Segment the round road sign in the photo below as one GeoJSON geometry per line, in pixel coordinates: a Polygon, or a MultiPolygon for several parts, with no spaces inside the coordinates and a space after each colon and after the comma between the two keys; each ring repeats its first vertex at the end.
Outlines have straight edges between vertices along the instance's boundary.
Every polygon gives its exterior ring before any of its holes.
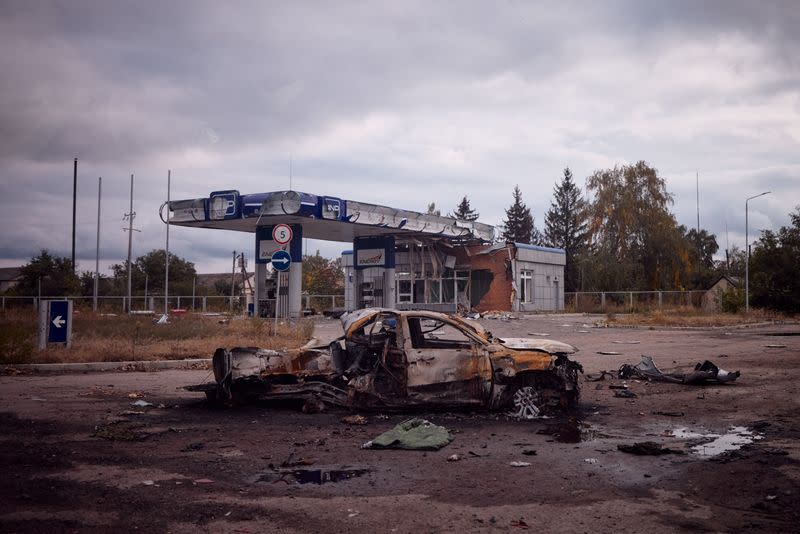
{"type": "Polygon", "coordinates": [[[291,258],[290,254],[286,251],[282,250],[278,250],[272,254],[271,258],[271,262],[274,268],[279,271],[283,272],[289,270],[291,263],[291,258]]]}
{"type": "Polygon", "coordinates": [[[293,234],[290,226],[285,224],[279,224],[274,227],[272,232],[272,236],[274,241],[279,244],[282,245],[289,243],[292,240],[293,234]]]}

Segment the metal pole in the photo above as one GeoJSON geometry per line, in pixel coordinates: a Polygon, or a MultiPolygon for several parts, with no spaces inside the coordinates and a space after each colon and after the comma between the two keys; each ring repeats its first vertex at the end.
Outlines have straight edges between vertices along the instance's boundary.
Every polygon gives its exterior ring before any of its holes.
{"type": "Polygon", "coordinates": [[[746,313],[749,313],[749,259],[750,255],[749,242],[749,221],[748,206],[749,200],[771,193],[771,191],[767,191],[760,194],[750,197],[746,199],[746,241],[745,248],[746,258],[745,289],[746,313]]]}
{"type": "Polygon", "coordinates": [[[148,276],[149,275],[145,274],[145,278],[144,297],[144,309],[150,309],[147,302],[148,286],[148,276]]]}
{"type": "Polygon", "coordinates": [[[168,315],[168,291],[169,269],[169,228],[170,206],[169,208],[170,194],[171,170],[168,170],[167,197],[167,221],[166,236],[165,263],[166,261],[165,270],[165,284],[164,307],[164,314],[168,315]]]}
{"type": "Polygon", "coordinates": [[[132,237],[133,227],[132,225],[135,215],[133,211],[133,198],[134,176],[135,175],[131,174],[130,181],[130,207],[129,211],[128,246],[128,277],[127,282],[128,306],[127,310],[129,314],[132,310],[132,262],[132,237]]]}
{"type": "Polygon", "coordinates": [[[75,252],[76,232],[76,211],[77,171],[78,157],[74,157],[73,182],[73,202],[72,225],[72,253],[71,258],[73,273],[75,272],[76,268],[75,252]]]}
{"type": "Polygon", "coordinates": [[[196,275],[193,279],[192,292],[192,310],[194,313],[195,307],[195,297],[196,279],[196,275]]]}
{"type": "Polygon", "coordinates": [[[99,276],[99,256],[100,234],[101,208],[102,177],[98,177],[98,196],[97,219],[96,255],[96,260],[94,281],[93,294],[93,311],[97,313],[98,307],[98,298],[99,276]]]}
{"type": "Polygon", "coordinates": [[[231,288],[231,292],[230,305],[229,307],[231,316],[233,313],[233,304],[235,284],[235,277],[236,257],[236,253],[237,252],[233,251],[233,262],[232,271],[231,288]]]}

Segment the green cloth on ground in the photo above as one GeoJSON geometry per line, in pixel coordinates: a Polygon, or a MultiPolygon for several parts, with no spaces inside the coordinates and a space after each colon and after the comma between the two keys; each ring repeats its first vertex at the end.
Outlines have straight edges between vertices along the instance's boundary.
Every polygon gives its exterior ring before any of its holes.
{"type": "Polygon", "coordinates": [[[405,421],[370,441],[364,444],[362,448],[370,448],[383,449],[390,448],[416,450],[438,450],[450,443],[454,438],[446,428],[435,425],[424,419],[414,418],[405,421]]]}

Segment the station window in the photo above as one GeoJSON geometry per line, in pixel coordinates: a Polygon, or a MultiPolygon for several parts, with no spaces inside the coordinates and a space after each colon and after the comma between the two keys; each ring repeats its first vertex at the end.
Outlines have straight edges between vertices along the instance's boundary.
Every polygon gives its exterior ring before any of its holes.
{"type": "Polygon", "coordinates": [[[520,270],[520,302],[533,302],[533,271],[529,270],[520,270]]]}

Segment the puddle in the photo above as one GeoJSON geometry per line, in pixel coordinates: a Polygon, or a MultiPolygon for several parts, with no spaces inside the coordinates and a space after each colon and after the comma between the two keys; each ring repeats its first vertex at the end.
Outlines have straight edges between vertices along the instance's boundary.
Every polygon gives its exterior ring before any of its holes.
{"type": "Polygon", "coordinates": [[[728,432],[724,434],[706,433],[705,434],[692,431],[684,427],[676,428],[671,432],[671,436],[682,439],[690,439],[695,440],[700,439],[709,441],[692,446],[691,449],[692,453],[706,457],[713,457],[731,451],[737,450],[744,446],[752,443],[764,437],[744,427],[735,426],[730,428],[728,432]]]}
{"type": "Polygon", "coordinates": [[[279,482],[305,484],[316,484],[337,483],[361,476],[372,471],[370,469],[300,469],[298,470],[276,471],[263,474],[258,477],[256,482],[269,483],[275,483],[279,482]]]}
{"type": "Polygon", "coordinates": [[[537,431],[537,434],[552,435],[558,443],[578,443],[591,440],[594,436],[594,432],[590,426],[575,418],[571,418],[565,421],[562,421],[547,425],[543,428],[537,431]]]}

